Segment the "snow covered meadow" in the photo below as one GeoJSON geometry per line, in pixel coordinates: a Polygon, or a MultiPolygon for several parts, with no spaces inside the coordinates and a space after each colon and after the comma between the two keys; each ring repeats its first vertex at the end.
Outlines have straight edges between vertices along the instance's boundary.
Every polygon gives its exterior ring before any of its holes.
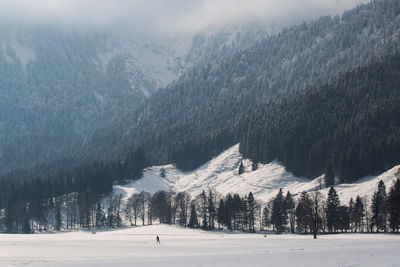
{"type": "Polygon", "coordinates": [[[371,234],[345,234],[320,236],[316,241],[310,235],[268,234],[266,237],[262,234],[231,233],[215,231],[211,232],[181,228],[177,226],[161,225],[148,226],[93,233],[82,231],[52,234],[12,235],[0,235],[0,266],[155,266],[329,266],[400,266],[398,251],[400,244],[400,235],[371,234]],[[160,235],[161,245],[156,244],[156,235],[160,235]]]}

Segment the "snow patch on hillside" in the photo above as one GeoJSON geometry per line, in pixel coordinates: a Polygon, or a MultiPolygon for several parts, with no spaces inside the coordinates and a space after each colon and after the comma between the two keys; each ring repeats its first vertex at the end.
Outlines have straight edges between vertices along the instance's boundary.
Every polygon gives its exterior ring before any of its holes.
{"type": "Polygon", "coordinates": [[[14,29],[11,33],[10,38],[10,44],[16,56],[20,61],[24,69],[26,69],[26,66],[28,62],[33,61],[36,59],[36,54],[34,50],[26,46],[24,46],[18,42],[17,37],[17,33],[14,29]]]}
{"type": "Polygon", "coordinates": [[[115,36],[111,36],[108,41],[107,47],[101,57],[102,66],[106,67],[109,61],[115,57],[122,56],[126,59],[125,64],[125,73],[127,76],[131,87],[142,91],[147,98],[150,94],[149,89],[153,90],[167,85],[178,77],[177,69],[178,59],[181,53],[186,54],[188,49],[186,47],[178,52],[173,46],[184,41],[175,40],[175,43],[170,40],[158,40],[148,39],[142,36],[133,36],[127,37],[115,36]],[[147,81],[153,83],[150,88],[146,88],[150,85],[144,85],[139,81],[147,81]]]}
{"type": "MultiPolygon", "coordinates": [[[[122,193],[126,198],[135,193],[138,193],[144,190],[153,194],[159,190],[174,191],[174,192],[185,191],[189,193],[194,197],[198,195],[204,190],[211,188],[224,195],[228,193],[238,193],[242,195],[247,194],[251,191],[257,199],[266,202],[272,199],[277,193],[279,188],[283,188],[285,192],[288,190],[294,195],[298,195],[303,191],[309,192],[320,189],[325,196],[328,192],[328,188],[324,188],[323,175],[311,180],[298,177],[287,171],[284,166],[275,161],[268,164],[260,164],[257,170],[251,171],[251,161],[243,158],[239,151],[239,146],[238,144],[225,151],[196,170],[189,172],[183,172],[171,165],[156,166],[146,169],[142,178],[138,180],[123,186],[115,186],[116,193],[122,193]],[[245,172],[238,176],[238,168],[242,160],[245,167],[245,172]],[[165,170],[165,178],[161,177],[162,170],[165,170]]],[[[343,204],[347,204],[350,198],[359,195],[369,201],[373,193],[377,188],[378,181],[383,180],[388,188],[390,187],[400,166],[397,166],[380,175],[366,177],[352,184],[345,184],[337,185],[336,188],[343,204]]]]}

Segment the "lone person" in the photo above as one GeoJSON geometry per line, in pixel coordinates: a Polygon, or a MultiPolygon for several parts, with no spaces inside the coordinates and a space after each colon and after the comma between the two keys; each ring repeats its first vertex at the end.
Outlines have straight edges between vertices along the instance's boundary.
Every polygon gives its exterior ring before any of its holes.
{"type": "Polygon", "coordinates": [[[158,235],[157,236],[156,238],[157,244],[160,244],[160,239],[158,235]]]}

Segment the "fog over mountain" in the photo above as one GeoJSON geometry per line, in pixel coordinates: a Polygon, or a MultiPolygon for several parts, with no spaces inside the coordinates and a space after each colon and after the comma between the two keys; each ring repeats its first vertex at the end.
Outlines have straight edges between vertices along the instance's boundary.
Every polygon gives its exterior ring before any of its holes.
{"type": "Polygon", "coordinates": [[[249,20],[261,20],[269,22],[275,22],[279,21],[290,22],[313,19],[319,16],[339,13],[367,0],[301,0],[297,1],[287,0],[276,1],[270,0],[180,0],[154,0],[150,1],[140,0],[116,0],[112,1],[104,0],[39,0],[35,1],[23,0],[3,0],[0,6],[0,15],[4,24],[8,20],[11,24],[58,23],[65,26],[71,26],[77,29],[84,27],[92,27],[105,29],[113,31],[122,31],[130,33],[134,31],[152,35],[194,32],[221,25],[225,25],[234,22],[249,20]]]}

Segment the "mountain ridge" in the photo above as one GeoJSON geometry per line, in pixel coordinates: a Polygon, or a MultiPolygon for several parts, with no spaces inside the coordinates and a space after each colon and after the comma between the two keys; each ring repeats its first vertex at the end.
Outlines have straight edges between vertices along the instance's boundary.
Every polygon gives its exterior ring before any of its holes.
{"type": "Polygon", "coordinates": [[[103,136],[99,135],[87,143],[87,156],[101,155],[102,159],[119,158],[129,150],[140,147],[147,151],[156,165],[171,162],[177,163],[176,157],[183,153],[187,159],[191,150],[194,163],[180,166],[189,169],[197,166],[228,147],[239,141],[238,136],[225,135],[226,141],[218,139],[219,134],[238,114],[246,112],[248,108],[286,91],[301,90],[306,84],[325,79],[376,58],[398,47],[400,8],[397,1],[385,0],[371,2],[345,12],[339,17],[322,17],[318,20],[286,28],[249,48],[238,52],[230,57],[202,65],[190,70],[164,90],[158,92],[147,100],[141,107],[140,112],[116,124],[113,130],[103,136]],[[203,136],[207,136],[209,144],[195,144],[203,136]],[[207,154],[202,158],[195,154],[207,154]],[[107,140],[112,140],[111,145],[107,145],[107,140]]]}

